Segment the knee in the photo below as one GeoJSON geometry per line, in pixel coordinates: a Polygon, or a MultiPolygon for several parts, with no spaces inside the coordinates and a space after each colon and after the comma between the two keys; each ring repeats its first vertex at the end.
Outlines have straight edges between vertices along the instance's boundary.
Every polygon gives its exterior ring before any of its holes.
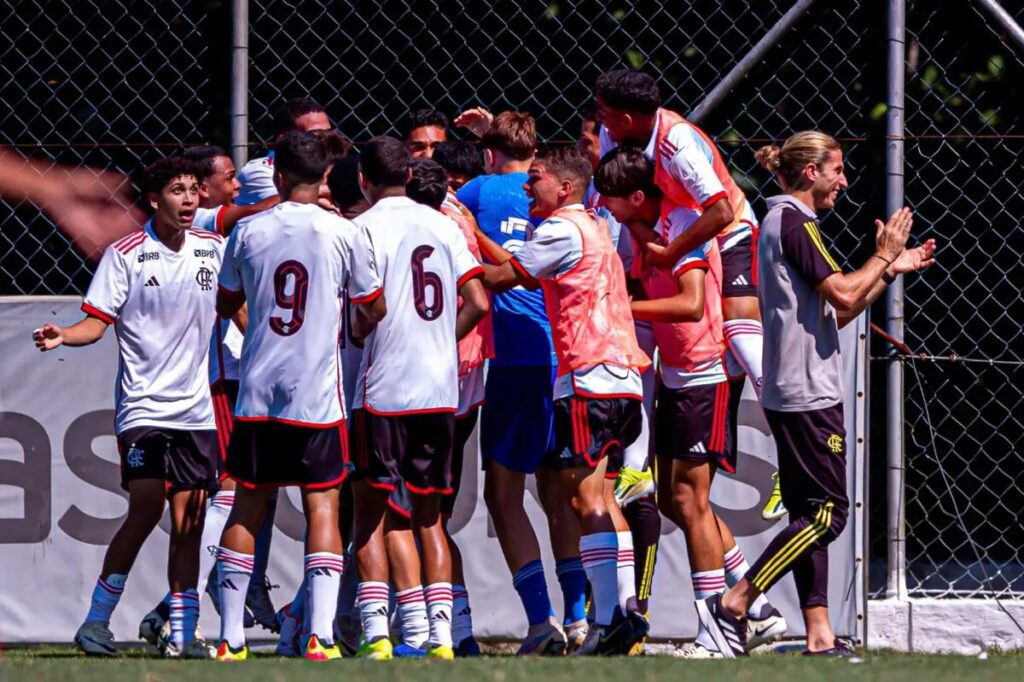
{"type": "Polygon", "coordinates": [[[848,520],[848,504],[844,501],[834,501],[823,505],[825,524],[826,528],[821,540],[824,544],[828,544],[838,538],[845,528],[848,520]]]}
{"type": "Polygon", "coordinates": [[[572,507],[580,519],[591,520],[595,520],[600,519],[608,515],[607,503],[602,493],[595,494],[582,490],[572,497],[572,507]]]}
{"type": "Polygon", "coordinates": [[[130,526],[148,531],[156,527],[160,521],[164,510],[164,499],[162,497],[155,499],[144,500],[138,499],[133,499],[130,505],[128,515],[125,521],[125,525],[130,526]]]}
{"type": "Polygon", "coordinates": [[[673,502],[676,508],[676,512],[683,524],[693,522],[712,514],[712,510],[708,493],[701,494],[689,487],[678,488],[673,497],[673,502]]]}

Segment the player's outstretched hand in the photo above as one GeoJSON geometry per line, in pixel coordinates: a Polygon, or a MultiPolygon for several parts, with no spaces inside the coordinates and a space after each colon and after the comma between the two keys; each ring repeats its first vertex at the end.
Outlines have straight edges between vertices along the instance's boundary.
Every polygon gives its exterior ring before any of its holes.
{"type": "Polygon", "coordinates": [[[39,329],[33,331],[33,339],[37,348],[42,352],[54,349],[63,344],[64,340],[63,329],[56,325],[48,323],[39,329]]]}
{"type": "Polygon", "coordinates": [[[904,249],[913,223],[913,215],[909,208],[904,207],[894,212],[885,224],[876,219],[875,223],[876,229],[876,254],[890,262],[894,262],[904,249]]]}
{"type": "Polygon", "coordinates": [[[929,239],[922,244],[912,249],[905,249],[893,262],[891,266],[891,274],[897,275],[921,270],[931,266],[935,263],[934,254],[937,248],[936,240],[929,239]]]}
{"type": "Polygon", "coordinates": [[[668,252],[668,247],[658,241],[651,241],[646,244],[646,252],[643,258],[643,264],[645,269],[649,267],[671,267],[674,263],[668,252]]]}
{"type": "Polygon", "coordinates": [[[461,113],[453,120],[454,126],[466,128],[478,137],[481,137],[490,125],[494,117],[489,111],[482,107],[475,107],[466,110],[461,113]]]}

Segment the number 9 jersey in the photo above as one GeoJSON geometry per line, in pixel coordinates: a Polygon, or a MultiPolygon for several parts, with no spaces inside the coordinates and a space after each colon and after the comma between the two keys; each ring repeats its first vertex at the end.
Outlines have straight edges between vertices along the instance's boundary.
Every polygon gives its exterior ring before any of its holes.
{"type": "Polygon", "coordinates": [[[366,229],[387,298],[387,314],[366,339],[353,405],[353,409],[362,407],[374,414],[389,416],[428,413],[454,413],[458,405],[458,360],[455,328],[458,309],[458,290],[469,279],[482,275],[482,268],[470,251],[465,238],[454,221],[440,212],[405,197],[388,197],[381,200],[355,219],[356,224],[366,229]]]}
{"type": "Polygon", "coordinates": [[[369,303],[383,292],[365,231],[348,221],[311,204],[284,202],[239,223],[230,236],[220,274],[220,287],[233,295],[243,291],[248,304],[248,323],[242,349],[236,416],[240,421],[273,421],[300,426],[320,428],[339,424],[345,419],[339,346],[343,295],[346,291],[354,303],[369,303]]]}

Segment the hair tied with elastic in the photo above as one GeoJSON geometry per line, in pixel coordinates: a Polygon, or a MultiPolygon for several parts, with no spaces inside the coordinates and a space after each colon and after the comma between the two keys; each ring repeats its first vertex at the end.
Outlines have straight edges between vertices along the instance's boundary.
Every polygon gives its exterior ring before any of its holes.
{"type": "Polygon", "coordinates": [[[781,161],[779,157],[780,153],[780,147],[773,145],[767,145],[758,149],[755,153],[755,160],[764,168],[770,171],[774,172],[778,171],[781,166],[781,161]]]}

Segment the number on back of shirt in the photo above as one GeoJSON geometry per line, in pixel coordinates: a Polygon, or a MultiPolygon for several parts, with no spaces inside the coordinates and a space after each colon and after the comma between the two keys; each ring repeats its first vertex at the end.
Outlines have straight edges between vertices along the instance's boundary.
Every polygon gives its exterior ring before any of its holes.
{"type": "Polygon", "coordinates": [[[274,289],[276,305],[282,309],[290,311],[289,320],[279,316],[270,317],[269,324],[272,331],[282,336],[290,336],[298,332],[303,325],[309,285],[309,276],[306,268],[300,261],[290,260],[280,264],[274,272],[274,289]]]}
{"type": "Polygon", "coordinates": [[[437,273],[426,271],[424,267],[424,262],[434,251],[434,247],[427,245],[420,245],[413,250],[411,258],[411,266],[413,278],[414,307],[418,315],[426,321],[432,321],[437,319],[442,315],[444,303],[441,277],[437,273]],[[429,296],[430,304],[427,302],[429,296]]]}

